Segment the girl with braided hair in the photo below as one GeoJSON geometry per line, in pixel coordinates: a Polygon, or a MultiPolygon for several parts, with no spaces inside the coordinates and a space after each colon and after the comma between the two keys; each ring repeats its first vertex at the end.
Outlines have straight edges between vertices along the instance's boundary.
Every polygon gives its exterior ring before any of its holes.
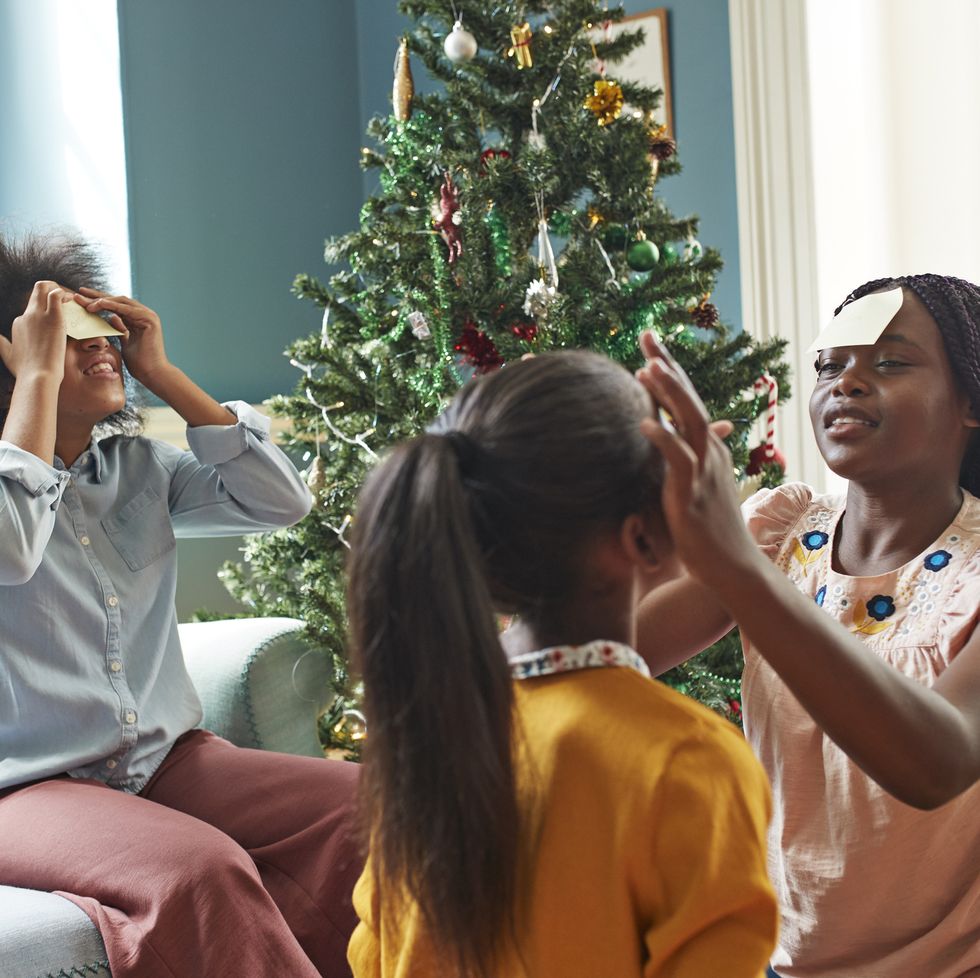
{"type": "Polygon", "coordinates": [[[728,451],[709,425],[703,405],[680,368],[651,337],[643,339],[649,362],[639,376],[676,424],[646,423],[651,439],[667,460],[663,510],[687,574],[650,595],[641,608],[638,648],[657,674],[699,650],[738,623],[744,647],[743,704],[745,733],[771,778],[774,796],[769,869],[782,907],[782,925],[771,973],[788,978],[963,978],[980,974],[980,522],[980,420],[980,288],[940,274],[875,280],[852,292],[834,315],[838,332],[856,316],[836,318],[853,302],[887,300],[898,310],[877,336],[819,344],[810,412],[817,443],[829,467],[849,482],[844,497],[822,495],[799,483],[759,492],[739,510],[728,451]]]}
{"type": "Polygon", "coordinates": [[[775,940],[776,908],[766,873],[763,841],[769,799],[762,771],[738,731],[697,704],[651,679],[632,647],[638,597],[677,570],[659,506],[662,462],[639,428],[652,411],[648,395],[629,373],[603,356],[580,351],[545,354],[476,379],[464,387],[432,431],[397,447],[367,480],[355,519],[348,580],[352,651],[362,670],[369,732],[361,786],[370,841],[369,864],[353,895],[360,920],[348,953],[355,978],[597,978],[705,977],[760,978],[775,940]],[[494,610],[520,616],[501,638],[494,610]]]}

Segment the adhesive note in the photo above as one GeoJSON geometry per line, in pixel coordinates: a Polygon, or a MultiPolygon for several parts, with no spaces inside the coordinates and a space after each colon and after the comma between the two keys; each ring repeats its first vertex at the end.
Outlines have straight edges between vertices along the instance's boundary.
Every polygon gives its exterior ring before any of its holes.
{"type": "Polygon", "coordinates": [[[122,335],[122,331],[117,329],[104,319],[88,311],[77,302],[73,300],[62,305],[62,313],[66,328],[67,335],[73,339],[79,340],[102,336],[122,335]]]}
{"type": "Polygon", "coordinates": [[[885,329],[901,308],[904,295],[900,286],[887,291],[868,294],[848,304],[823,328],[806,352],[810,353],[829,348],[868,345],[876,343],[885,329]]]}

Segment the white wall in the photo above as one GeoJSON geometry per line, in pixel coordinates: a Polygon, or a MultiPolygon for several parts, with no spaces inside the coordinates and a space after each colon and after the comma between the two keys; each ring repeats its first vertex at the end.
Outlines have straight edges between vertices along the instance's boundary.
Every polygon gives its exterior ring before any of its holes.
{"type": "Polygon", "coordinates": [[[127,205],[116,5],[115,0],[0,0],[0,75],[2,143],[0,154],[0,230],[7,232],[55,228],[73,229],[99,246],[106,259],[113,288],[127,292],[130,288],[127,205]]]}
{"type": "Polygon", "coordinates": [[[980,2],[969,0],[807,0],[818,285],[821,323],[853,288],[870,279],[886,275],[938,272],[980,281],[980,178],[980,127],[976,124],[980,95],[980,2]]]}

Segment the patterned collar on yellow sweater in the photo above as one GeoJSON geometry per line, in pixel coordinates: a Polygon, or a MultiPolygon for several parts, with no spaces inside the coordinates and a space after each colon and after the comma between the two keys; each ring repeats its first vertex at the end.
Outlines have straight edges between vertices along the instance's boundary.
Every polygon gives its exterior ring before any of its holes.
{"type": "Polygon", "coordinates": [[[614,666],[631,668],[645,676],[651,676],[645,662],[630,646],[613,641],[597,640],[578,646],[555,646],[511,657],[509,661],[513,679],[524,679],[551,675],[576,670],[614,666]]]}

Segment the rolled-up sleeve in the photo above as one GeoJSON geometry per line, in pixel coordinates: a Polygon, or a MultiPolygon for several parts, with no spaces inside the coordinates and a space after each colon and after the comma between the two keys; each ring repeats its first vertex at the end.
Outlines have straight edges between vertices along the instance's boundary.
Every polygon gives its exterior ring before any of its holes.
{"type": "Polygon", "coordinates": [[[288,458],[271,440],[269,420],[243,401],[230,401],[223,405],[236,416],[238,422],[227,425],[203,426],[187,429],[188,453],[154,441],[154,451],[173,471],[169,503],[175,533],[179,536],[211,536],[234,535],[284,527],[298,522],[309,512],[312,502],[309,490],[288,458]]]}
{"type": "Polygon", "coordinates": [[[0,585],[18,585],[30,580],[40,563],[52,532],[64,489],[70,478],[68,472],[57,469],[12,443],[0,441],[0,551],[0,585]]]}

